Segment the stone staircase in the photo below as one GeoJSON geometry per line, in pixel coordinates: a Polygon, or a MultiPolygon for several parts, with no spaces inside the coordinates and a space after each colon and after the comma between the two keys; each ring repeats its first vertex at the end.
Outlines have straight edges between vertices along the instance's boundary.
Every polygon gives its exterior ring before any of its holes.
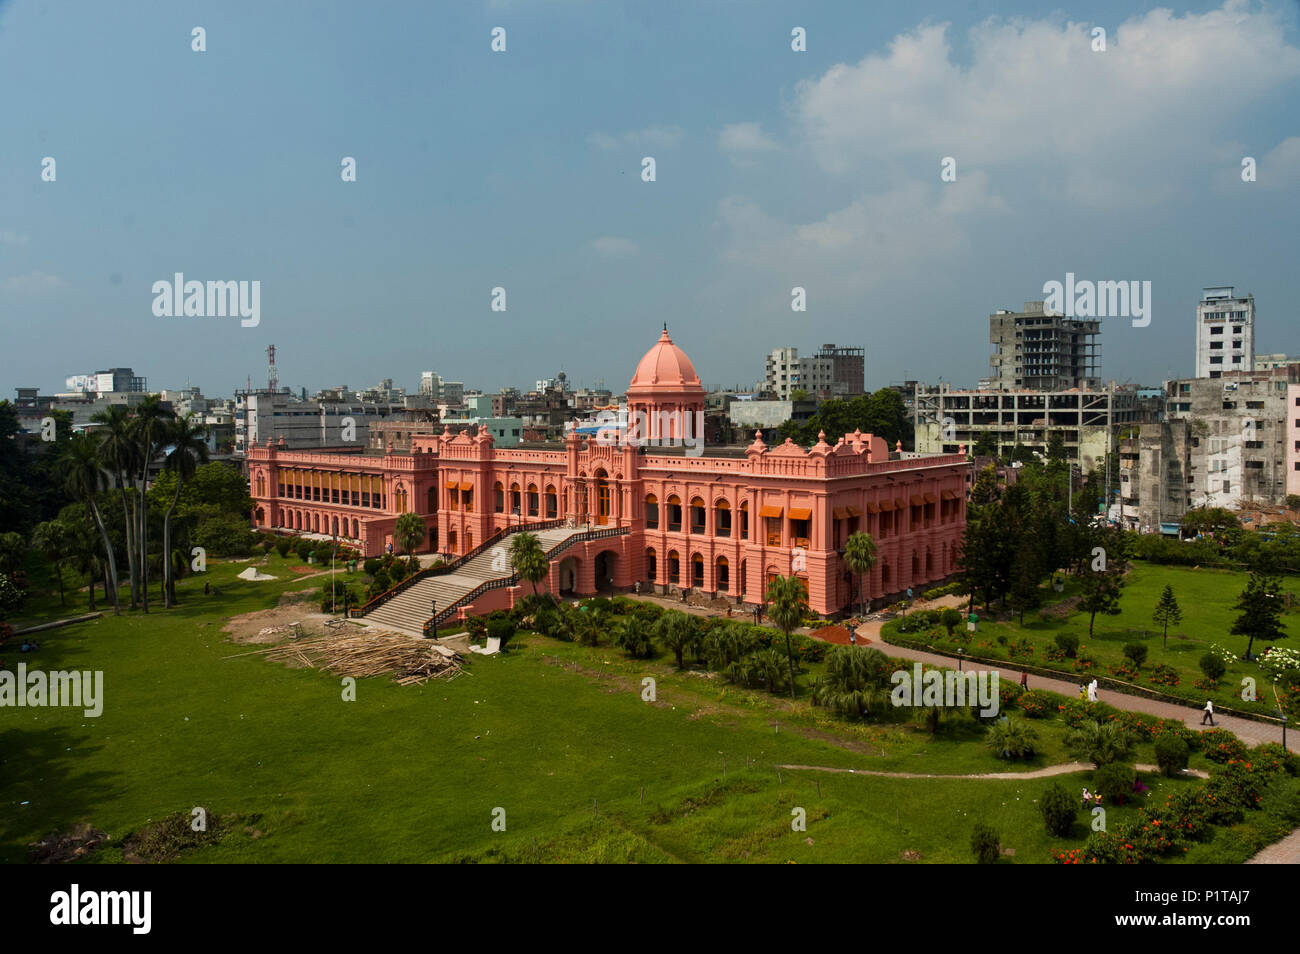
{"type": "MultiPolygon", "coordinates": [[[[513,571],[508,562],[510,538],[508,534],[496,545],[488,548],[451,573],[422,579],[369,611],[361,621],[370,627],[392,630],[415,636],[421,636],[424,622],[430,617],[435,599],[439,613],[447,610],[483,583],[512,576],[513,571]],[[502,556],[498,554],[497,547],[501,547],[502,556]]],[[[555,528],[535,532],[542,550],[548,552],[568,538],[582,534],[585,528],[555,528]]]]}

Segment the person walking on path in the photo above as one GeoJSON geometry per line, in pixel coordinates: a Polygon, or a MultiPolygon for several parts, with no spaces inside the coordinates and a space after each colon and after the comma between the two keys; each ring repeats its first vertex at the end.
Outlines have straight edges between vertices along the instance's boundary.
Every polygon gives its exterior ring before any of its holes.
{"type": "Polygon", "coordinates": [[[1212,700],[1208,699],[1204,708],[1204,712],[1201,725],[1205,725],[1207,721],[1211,727],[1215,726],[1212,700]]]}
{"type": "Polygon", "coordinates": [[[1027,689],[1027,671],[1022,671],[1019,685],[1023,689],[1027,689]]]}
{"type": "Polygon", "coordinates": [[[1094,703],[1098,701],[1098,681],[1094,678],[1089,684],[1087,688],[1087,700],[1094,703]]]}

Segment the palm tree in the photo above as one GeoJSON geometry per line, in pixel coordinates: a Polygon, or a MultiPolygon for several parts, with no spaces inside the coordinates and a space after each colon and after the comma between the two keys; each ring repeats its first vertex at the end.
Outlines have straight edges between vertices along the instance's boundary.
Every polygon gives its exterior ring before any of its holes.
{"type": "Polygon", "coordinates": [[[534,595],[537,595],[537,584],[546,579],[549,573],[549,561],[541,547],[536,535],[528,531],[521,531],[513,536],[510,546],[510,558],[513,569],[520,579],[527,581],[532,585],[534,595]]]}
{"type": "Polygon", "coordinates": [[[859,584],[860,612],[864,615],[866,611],[865,589],[862,578],[873,569],[878,559],[878,551],[876,543],[870,534],[864,531],[855,531],[846,541],[843,559],[848,570],[858,576],[859,584]]]}
{"type": "Polygon", "coordinates": [[[175,576],[171,552],[170,520],[176,507],[184,480],[193,478],[199,462],[207,462],[208,450],[205,440],[207,426],[194,423],[192,414],[163,423],[163,438],[167,443],[164,471],[174,474],[176,481],[175,491],[164,517],[163,528],[163,543],[164,599],[165,609],[175,605],[175,576]]]}
{"type": "Polygon", "coordinates": [[[148,594],[148,512],[146,495],[149,468],[159,447],[159,439],[167,429],[169,420],[174,418],[174,413],[162,403],[161,395],[149,394],[136,406],[132,430],[137,441],[140,472],[138,489],[139,499],[138,509],[141,601],[143,610],[147,613],[149,609],[148,594]]]}
{"type": "Polygon", "coordinates": [[[115,615],[120,615],[117,573],[113,548],[100,514],[96,497],[106,482],[96,438],[83,433],[73,435],[66,445],[60,461],[60,467],[64,475],[66,493],[86,505],[99,532],[107,559],[115,615]]]}
{"type": "Polygon", "coordinates": [[[408,555],[408,564],[413,557],[416,548],[428,538],[428,530],[423,519],[415,513],[407,512],[398,517],[394,529],[394,538],[403,552],[408,555]]]}
{"type": "Polygon", "coordinates": [[[807,599],[807,591],[804,581],[794,576],[785,577],[776,576],[769,584],[764,598],[769,605],[767,614],[784,634],[790,671],[790,684],[791,698],[795,696],[795,675],[793,655],[790,640],[790,633],[801,624],[808,608],[807,599]]]}
{"type": "Polygon", "coordinates": [[[134,500],[127,490],[134,485],[134,474],[138,468],[138,445],[132,433],[130,414],[125,405],[111,405],[91,416],[91,421],[107,425],[99,433],[103,435],[99,445],[100,457],[107,469],[112,472],[122,500],[126,550],[129,568],[131,609],[135,609],[137,605],[139,582],[135,541],[136,537],[134,500]]]}
{"type": "Polygon", "coordinates": [[[61,606],[66,606],[66,601],[62,570],[64,561],[70,557],[70,541],[66,525],[57,520],[41,522],[33,529],[33,544],[50,562],[55,570],[59,588],[61,606]]]}
{"type": "Polygon", "coordinates": [[[670,610],[660,617],[655,626],[656,634],[666,647],[673,652],[679,670],[684,669],[684,657],[686,652],[695,648],[700,638],[699,631],[694,618],[687,614],[677,610],[670,610]]]}
{"type": "Polygon", "coordinates": [[[839,646],[831,650],[826,659],[826,671],[814,687],[813,700],[815,704],[827,707],[843,715],[858,717],[888,702],[890,695],[887,687],[893,667],[888,658],[878,650],[857,646],[839,646]]]}
{"type": "Polygon", "coordinates": [[[649,631],[644,619],[636,615],[624,616],[615,626],[613,641],[615,645],[623,649],[631,658],[644,658],[649,656],[652,646],[649,631]]]}
{"type": "Polygon", "coordinates": [[[1092,719],[1083,723],[1066,737],[1066,749],[1075,757],[1091,761],[1098,768],[1113,762],[1125,761],[1131,748],[1131,739],[1126,730],[1117,723],[1109,722],[1102,724],[1092,719]]]}

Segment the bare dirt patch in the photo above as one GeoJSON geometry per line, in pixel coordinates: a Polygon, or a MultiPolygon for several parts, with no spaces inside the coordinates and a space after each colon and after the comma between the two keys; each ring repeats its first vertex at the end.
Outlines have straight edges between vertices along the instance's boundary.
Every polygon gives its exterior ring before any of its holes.
{"type": "Polygon", "coordinates": [[[85,823],[80,823],[70,830],[62,833],[54,833],[39,841],[29,844],[30,859],[33,864],[58,864],[76,861],[96,851],[109,840],[107,834],[85,823]]]}
{"type": "Polygon", "coordinates": [[[353,621],[347,621],[331,628],[326,627],[325,623],[337,616],[319,612],[320,589],[309,589],[284,593],[276,607],[232,617],[222,629],[236,643],[256,645],[271,645],[301,636],[311,636],[333,633],[340,635],[364,631],[366,628],[353,621]]]}

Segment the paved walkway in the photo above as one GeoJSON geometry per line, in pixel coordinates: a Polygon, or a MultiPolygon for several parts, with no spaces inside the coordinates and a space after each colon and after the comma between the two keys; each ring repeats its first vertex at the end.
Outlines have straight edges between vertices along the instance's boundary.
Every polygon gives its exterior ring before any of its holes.
{"type": "MultiPolygon", "coordinates": [[[[1106,691],[1102,689],[1099,694],[1101,700],[1117,708],[1178,720],[1196,732],[1209,727],[1200,725],[1203,714],[1199,708],[1138,696],[1106,691]]],[[[1216,716],[1216,727],[1227,729],[1251,746],[1266,742],[1282,743],[1282,726],[1226,715],[1216,716]]],[[[951,668],[955,660],[950,657],[886,643],[881,636],[882,621],[871,621],[860,626],[856,632],[860,640],[864,636],[892,656],[951,668]]],[[[1028,687],[1055,692],[1073,698],[1077,696],[1079,683],[1069,678],[1056,679],[1030,673],[1028,687]]],[[[1300,751],[1300,731],[1287,731],[1287,748],[1293,751],[1300,751]]],[[[998,663],[999,672],[1013,674],[1017,679],[1022,671],[1009,663],[998,663]]]]}
{"type": "MultiPolygon", "coordinates": [[[[783,770],[804,770],[905,779],[969,779],[992,780],[1016,780],[1042,778],[1094,770],[1092,763],[1070,762],[1028,771],[955,775],[878,771],[792,764],[778,765],[783,770]]],[[[1157,765],[1139,764],[1135,766],[1139,772],[1152,773],[1161,771],[1157,765]]],[[[1209,778],[1209,772],[1188,769],[1185,773],[1200,778],[1209,778]]]]}

